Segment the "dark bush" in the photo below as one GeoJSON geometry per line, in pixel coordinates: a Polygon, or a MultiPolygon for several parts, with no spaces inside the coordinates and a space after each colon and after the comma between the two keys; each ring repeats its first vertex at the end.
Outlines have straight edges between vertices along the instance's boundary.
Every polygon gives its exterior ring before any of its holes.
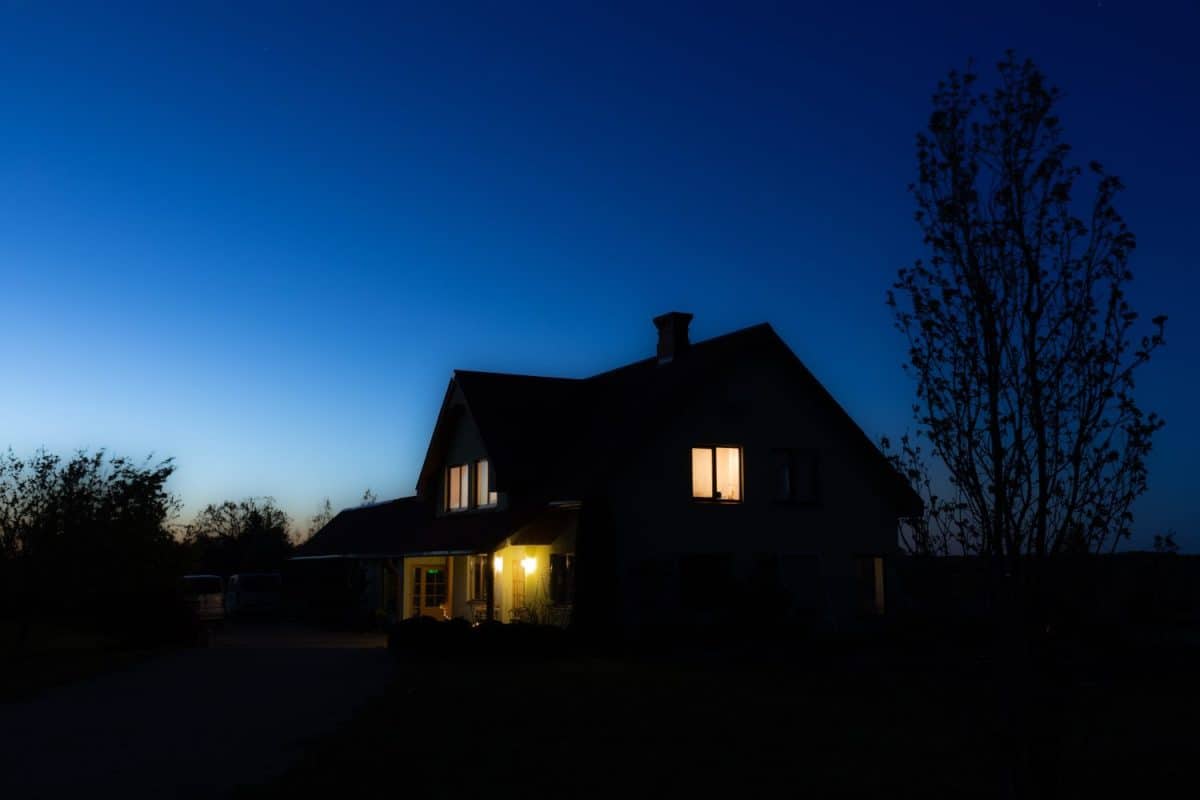
{"type": "Polygon", "coordinates": [[[415,617],[393,624],[389,629],[388,646],[398,657],[420,659],[439,659],[465,657],[474,659],[490,657],[517,658],[535,658],[550,657],[564,653],[573,646],[575,637],[560,627],[522,623],[505,624],[497,621],[473,624],[461,619],[439,621],[426,617],[415,617]]]}

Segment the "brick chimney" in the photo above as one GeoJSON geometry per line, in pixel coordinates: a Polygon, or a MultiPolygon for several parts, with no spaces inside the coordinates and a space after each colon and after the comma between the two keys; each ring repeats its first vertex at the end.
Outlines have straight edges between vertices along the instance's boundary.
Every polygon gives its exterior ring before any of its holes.
{"type": "Polygon", "coordinates": [[[657,360],[660,365],[668,363],[685,353],[690,346],[688,328],[694,315],[684,312],[672,311],[654,318],[653,321],[658,331],[657,360]]]}

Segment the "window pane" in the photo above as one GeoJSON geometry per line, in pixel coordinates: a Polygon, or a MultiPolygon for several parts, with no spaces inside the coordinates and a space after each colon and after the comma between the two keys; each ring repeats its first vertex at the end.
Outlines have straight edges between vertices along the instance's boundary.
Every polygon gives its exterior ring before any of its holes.
{"type": "Polygon", "coordinates": [[[717,490],[721,500],[741,500],[741,495],[740,487],[741,479],[740,448],[732,448],[718,447],[716,451],[717,490]]]}
{"type": "Polygon", "coordinates": [[[462,498],[460,475],[461,467],[451,467],[448,471],[449,497],[448,504],[448,508],[453,509],[458,509],[462,507],[462,498]]]}
{"type": "Polygon", "coordinates": [[[702,498],[709,498],[713,497],[712,472],[712,456],[713,452],[711,448],[692,448],[692,475],[693,497],[702,498]]]}
{"type": "Polygon", "coordinates": [[[487,469],[487,460],[480,460],[475,462],[476,496],[476,505],[486,505],[487,469]]]}
{"type": "Polygon", "coordinates": [[[466,508],[469,504],[469,499],[470,495],[469,488],[469,471],[467,466],[464,465],[459,468],[460,491],[462,500],[460,508],[466,508]]]}

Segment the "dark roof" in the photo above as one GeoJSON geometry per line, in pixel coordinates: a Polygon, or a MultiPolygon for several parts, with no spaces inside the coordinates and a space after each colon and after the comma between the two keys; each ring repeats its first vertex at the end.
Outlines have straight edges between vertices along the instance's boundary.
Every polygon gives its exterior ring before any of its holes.
{"type": "Polygon", "coordinates": [[[385,558],[424,554],[489,552],[503,540],[514,534],[524,544],[550,544],[564,532],[574,511],[562,509],[508,509],[451,514],[435,517],[428,505],[415,496],[342,511],[297,550],[294,558],[385,558]]]}
{"type": "Polygon", "coordinates": [[[404,542],[401,533],[422,530],[432,519],[432,509],[417,497],[408,497],[342,511],[298,548],[294,557],[303,558],[339,556],[373,556],[386,557],[403,555],[404,542]]]}
{"type": "MultiPolygon", "coordinates": [[[[750,354],[782,359],[840,423],[848,443],[880,479],[904,514],[919,513],[920,499],[869,438],[768,324],[764,323],[693,344],[686,353],[662,368],[654,356],[583,380],[457,370],[453,378],[462,391],[494,468],[498,490],[539,495],[543,500],[580,499],[583,487],[595,485],[595,472],[610,470],[632,441],[645,443],[668,419],[698,395],[700,386],[711,385],[750,354]]],[[[427,470],[439,462],[438,441],[433,440],[425,462],[427,470]]]]}

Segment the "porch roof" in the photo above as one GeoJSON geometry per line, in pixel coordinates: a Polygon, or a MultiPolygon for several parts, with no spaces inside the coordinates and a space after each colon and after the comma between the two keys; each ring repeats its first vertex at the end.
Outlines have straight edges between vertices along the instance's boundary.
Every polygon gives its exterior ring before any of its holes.
{"type": "Polygon", "coordinates": [[[343,511],[296,550],[295,559],[338,558],[396,558],[415,555],[488,553],[511,536],[514,544],[550,544],[568,530],[576,512],[572,509],[554,508],[535,508],[492,510],[434,516],[429,506],[418,498],[410,497],[343,511]]]}

